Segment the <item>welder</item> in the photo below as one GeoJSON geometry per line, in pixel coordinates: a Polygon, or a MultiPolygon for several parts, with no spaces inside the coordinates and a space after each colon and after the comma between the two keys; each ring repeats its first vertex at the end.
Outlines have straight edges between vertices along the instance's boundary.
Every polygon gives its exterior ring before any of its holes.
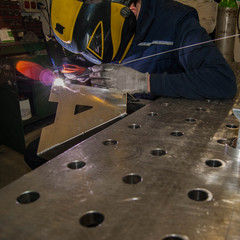
{"type": "Polygon", "coordinates": [[[93,0],[77,1],[53,0],[51,14],[53,30],[58,41],[67,49],[92,63],[90,77],[93,86],[117,89],[134,94],[138,97],[153,99],[160,96],[181,97],[192,99],[226,99],[233,98],[236,93],[236,79],[232,70],[212,41],[205,29],[200,26],[197,11],[191,7],[172,0],[132,0],[128,1],[120,0],[93,0]]]}

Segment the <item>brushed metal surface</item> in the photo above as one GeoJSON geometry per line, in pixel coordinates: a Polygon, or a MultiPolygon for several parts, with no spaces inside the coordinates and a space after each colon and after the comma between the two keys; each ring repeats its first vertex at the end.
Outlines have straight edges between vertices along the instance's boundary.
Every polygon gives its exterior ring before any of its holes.
{"type": "Polygon", "coordinates": [[[106,89],[90,87],[73,84],[65,84],[62,79],[57,79],[56,83],[52,85],[49,101],[58,103],[55,120],[54,123],[42,129],[40,140],[37,153],[40,155],[53,148],[60,145],[89,131],[121,116],[126,115],[126,110],[127,96],[121,92],[106,89]]]}
{"type": "Polygon", "coordinates": [[[149,240],[240,240],[240,200],[239,185],[240,165],[239,161],[225,152],[225,143],[238,136],[238,119],[232,113],[232,108],[240,109],[239,96],[234,101],[228,100],[223,101],[194,100],[163,98],[150,102],[146,106],[63,153],[42,166],[0,190],[0,239],[37,240],[49,239],[54,240],[66,239],[70,240],[83,239],[149,240]]]}

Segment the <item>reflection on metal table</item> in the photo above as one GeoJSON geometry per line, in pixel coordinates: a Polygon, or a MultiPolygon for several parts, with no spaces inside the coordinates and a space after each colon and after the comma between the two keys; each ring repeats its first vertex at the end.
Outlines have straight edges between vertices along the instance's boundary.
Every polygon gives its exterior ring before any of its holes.
{"type": "Polygon", "coordinates": [[[77,239],[92,240],[108,239],[125,240],[131,239],[146,240],[240,240],[240,183],[239,179],[240,169],[240,162],[225,151],[225,145],[238,135],[238,120],[232,113],[233,108],[240,109],[239,96],[234,100],[195,100],[160,98],[149,103],[144,107],[54,158],[42,166],[0,190],[0,239],[30,239],[73,240],[77,239]]]}

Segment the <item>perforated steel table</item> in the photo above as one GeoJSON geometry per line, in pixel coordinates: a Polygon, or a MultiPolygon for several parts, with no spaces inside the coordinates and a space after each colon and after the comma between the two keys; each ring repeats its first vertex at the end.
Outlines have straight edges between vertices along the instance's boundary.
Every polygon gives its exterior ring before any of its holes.
{"type": "Polygon", "coordinates": [[[0,239],[37,240],[49,239],[54,240],[105,239],[126,240],[130,239],[147,240],[239,240],[240,236],[240,162],[225,151],[225,145],[237,136],[239,122],[232,113],[232,108],[240,108],[239,97],[234,100],[210,101],[163,98],[150,102],[144,107],[56,157],[42,166],[0,190],[0,239]]]}

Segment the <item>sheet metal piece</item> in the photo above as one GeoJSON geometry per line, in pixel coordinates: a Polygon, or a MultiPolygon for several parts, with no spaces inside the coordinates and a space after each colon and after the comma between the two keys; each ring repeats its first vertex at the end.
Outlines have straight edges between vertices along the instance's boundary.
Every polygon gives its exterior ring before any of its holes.
{"type": "Polygon", "coordinates": [[[237,160],[225,152],[224,144],[238,135],[238,121],[232,113],[232,108],[240,108],[239,95],[235,101],[198,101],[182,99],[161,98],[151,102],[141,109],[63,153],[39,168],[19,179],[15,182],[0,190],[0,240],[24,239],[39,240],[45,239],[58,240],[64,239],[73,240],[83,239],[87,240],[102,239],[130,240],[134,239],[145,240],[240,240],[240,192],[240,166],[237,160]]]}
{"type": "Polygon", "coordinates": [[[49,101],[58,102],[58,106],[54,123],[42,129],[38,150],[38,155],[42,155],[51,149],[72,139],[90,130],[126,114],[126,95],[120,92],[107,90],[107,89],[96,88],[73,84],[65,84],[61,84],[57,85],[56,83],[52,87],[49,101]]]}

